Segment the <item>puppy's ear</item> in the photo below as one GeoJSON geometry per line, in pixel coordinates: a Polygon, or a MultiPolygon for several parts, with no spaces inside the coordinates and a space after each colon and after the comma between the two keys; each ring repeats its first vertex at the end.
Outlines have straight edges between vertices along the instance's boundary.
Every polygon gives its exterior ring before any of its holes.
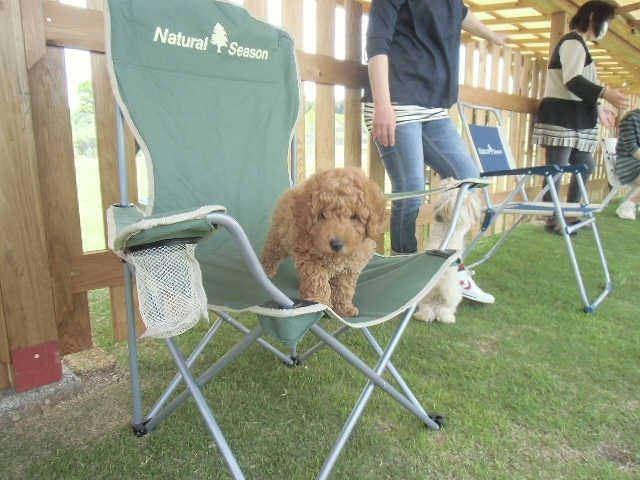
{"type": "Polygon", "coordinates": [[[467,197],[464,208],[467,210],[467,214],[470,222],[474,225],[480,221],[482,213],[482,202],[480,197],[477,192],[468,192],[467,197]]]}
{"type": "Polygon", "coordinates": [[[367,236],[375,240],[382,231],[387,215],[387,200],[379,186],[373,180],[368,180],[365,186],[365,195],[366,203],[369,208],[369,216],[366,227],[367,231],[367,236]]]}
{"type": "Polygon", "coordinates": [[[450,222],[454,212],[457,199],[460,189],[454,189],[443,192],[437,199],[434,207],[435,211],[446,223],[450,222]]]}
{"type": "Polygon", "coordinates": [[[312,176],[304,182],[295,198],[292,207],[291,205],[293,219],[297,227],[301,231],[308,232],[316,221],[316,215],[313,210],[312,195],[317,183],[315,177],[312,176]]]}

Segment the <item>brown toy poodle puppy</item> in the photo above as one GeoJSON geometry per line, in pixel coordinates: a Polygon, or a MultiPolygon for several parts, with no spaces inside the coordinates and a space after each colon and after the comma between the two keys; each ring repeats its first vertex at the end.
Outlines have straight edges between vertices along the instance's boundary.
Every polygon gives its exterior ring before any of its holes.
{"type": "Polygon", "coordinates": [[[359,312],[352,302],[358,277],[375,252],[375,240],[382,230],[386,214],[386,199],[378,185],[369,179],[360,168],[348,167],[332,169],[314,174],[307,180],[284,193],[276,207],[261,260],[265,272],[270,277],[275,275],[282,260],[288,256],[292,257],[300,279],[300,295],[304,299],[324,304],[343,317],[357,316],[359,312]]]}

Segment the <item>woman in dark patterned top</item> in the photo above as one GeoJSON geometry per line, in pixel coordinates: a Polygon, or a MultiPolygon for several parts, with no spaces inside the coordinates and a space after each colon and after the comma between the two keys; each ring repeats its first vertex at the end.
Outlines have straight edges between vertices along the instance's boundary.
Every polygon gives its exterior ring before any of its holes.
{"type": "MultiPolygon", "coordinates": [[[[629,101],[624,88],[605,88],[599,84],[595,65],[586,41],[600,41],[607,32],[609,22],[615,17],[615,6],[605,1],[587,1],[570,20],[571,31],[560,39],[550,58],[547,72],[544,96],[540,104],[533,132],[533,142],[545,147],[545,160],[547,165],[586,164],[588,168],[581,174],[585,185],[595,166],[593,155],[598,143],[598,118],[607,126],[614,126],[615,109],[600,103],[601,98],[618,108],[628,108],[629,101]]],[[[576,178],[571,180],[566,201],[578,203],[581,195],[576,178]]],[[[544,224],[548,232],[560,233],[560,223],[553,216],[544,224]]],[[[543,200],[550,202],[551,198],[548,193],[543,200]]]]}
{"type": "MultiPolygon", "coordinates": [[[[640,109],[630,110],[620,121],[618,140],[616,146],[616,159],[615,166],[616,174],[620,182],[625,185],[640,185],[640,109]]],[[[622,202],[616,211],[617,215],[623,219],[635,220],[637,208],[640,203],[640,188],[626,201],[622,202]]]]}

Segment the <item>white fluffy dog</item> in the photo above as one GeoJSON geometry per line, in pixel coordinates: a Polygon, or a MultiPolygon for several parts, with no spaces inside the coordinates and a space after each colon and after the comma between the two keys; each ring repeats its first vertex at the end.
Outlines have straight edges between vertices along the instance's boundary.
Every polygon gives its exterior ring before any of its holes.
{"type": "MultiPolygon", "coordinates": [[[[455,314],[457,307],[462,300],[462,290],[458,279],[457,266],[451,266],[441,278],[437,285],[420,301],[418,308],[414,315],[416,319],[428,322],[437,321],[445,323],[456,323],[455,314]]],[[[455,208],[456,201],[459,190],[455,189],[444,192],[435,203],[436,221],[431,225],[426,249],[439,249],[449,227],[455,208]]],[[[480,220],[481,212],[481,202],[479,196],[472,192],[467,192],[459,214],[456,227],[446,249],[464,250],[464,238],[467,232],[480,220]]],[[[453,179],[446,179],[442,181],[443,186],[453,182],[453,179]]]]}

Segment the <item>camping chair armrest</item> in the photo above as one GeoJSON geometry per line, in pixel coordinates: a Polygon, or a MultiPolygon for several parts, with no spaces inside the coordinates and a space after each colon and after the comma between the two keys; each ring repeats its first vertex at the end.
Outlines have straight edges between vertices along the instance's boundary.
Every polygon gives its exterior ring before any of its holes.
{"type": "Polygon", "coordinates": [[[574,164],[576,165],[571,165],[557,166],[559,170],[565,173],[571,173],[576,174],[584,171],[588,168],[586,164],[574,164]]]}
{"type": "Polygon", "coordinates": [[[543,165],[545,166],[526,167],[507,170],[499,170],[487,172],[481,172],[481,177],[509,176],[510,175],[514,176],[519,175],[536,175],[547,176],[556,174],[562,170],[556,165],[543,165]]]}
{"type": "Polygon", "coordinates": [[[143,211],[132,204],[123,205],[115,203],[107,211],[108,247],[115,252],[121,254],[132,248],[140,249],[146,246],[149,248],[165,241],[182,239],[188,242],[196,242],[209,237],[215,233],[216,227],[206,218],[212,212],[227,211],[223,206],[206,206],[193,210],[186,210],[176,211],[159,215],[145,215],[143,211]]]}
{"type": "Polygon", "coordinates": [[[207,215],[207,220],[217,227],[219,226],[225,229],[230,233],[243,257],[248,268],[252,275],[269,296],[282,308],[291,308],[296,306],[296,303],[280,290],[267,276],[245,232],[239,223],[232,217],[223,212],[217,212],[207,215]]]}
{"type": "Polygon", "coordinates": [[[466,188],[486,187],[491,183],[487,180],[482,178],[469,178],[457,181],[447,186],[421,191],[406,192],[387,194],[385,195],[389,201],[393,201],[411,198],[429,196],[462,187],[464,184],[469,186],[466,188]]]}

